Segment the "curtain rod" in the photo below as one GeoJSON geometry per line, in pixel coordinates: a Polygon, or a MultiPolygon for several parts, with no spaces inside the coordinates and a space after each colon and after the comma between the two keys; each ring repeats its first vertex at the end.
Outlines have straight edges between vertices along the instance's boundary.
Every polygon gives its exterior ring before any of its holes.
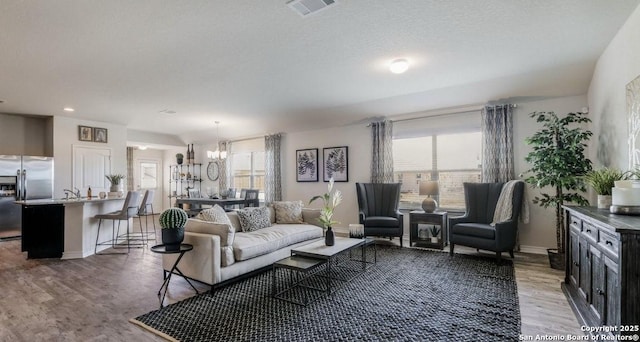
{"type": "MultiPolygon", "coordinates": [[[[425,115],[414,117],[402,119],[390,120],[388,121],[395,122],[401,122],[421,119],[447,116],[473,112],[478,111],[489,105],[481,105],[483,106],[472,107],[466,110],[451,112],[447,112],[438,114],[430,115],[425,115]]],[[[508,104],[512,108],[517,108],[517,104],[508,104]]],[[[373,123],[368,123],[365,127],[370,127],[373,123]]],[[[504,104],[493,105],[496,106],[501,106],[504,104]]]]}

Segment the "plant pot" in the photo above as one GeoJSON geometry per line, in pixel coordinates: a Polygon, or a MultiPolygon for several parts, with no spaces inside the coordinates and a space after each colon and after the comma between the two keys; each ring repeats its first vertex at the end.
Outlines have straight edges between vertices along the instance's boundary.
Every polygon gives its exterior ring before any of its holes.
{"type": "Polygon", "coordinates": [[[548,254],[549,258],[550,266],[553,269],[565,271],[565,254],[563,253],[558,253],[558,249],[547,249],[548,254]]]}
{"type": "Polygon", "coordinates": [[[612,196],[610,195],[597,195],[597,208],[600,209],[609,209],[612,204],[612,196]]]}
{"type": "Polygon", "coordinates": [[[325,235],[325,245],[328,246],[333,246],[335,243],[335,238],[333,230],[332,232],[332,227],[328,227],[326,232],[325,235]]]}
{"type": "Polygon", "coordinates": [[[438,238],[436,237],[431,237],[431,243],[438,243],[438,238]]]}
{"type": "Polygon", "coordinates": [[[119,185],[117,184],[113,185],[113,183],[110,187],[110,192],[118,192],[119,190],[119,185]]]}
{"type": "Polygon", "coordinates": [[[184,238],[184,227],[182,228],[174,228],[162,229],[162,243],[167,246],[167,250],[179,250],[181,244],[184,238]]]}

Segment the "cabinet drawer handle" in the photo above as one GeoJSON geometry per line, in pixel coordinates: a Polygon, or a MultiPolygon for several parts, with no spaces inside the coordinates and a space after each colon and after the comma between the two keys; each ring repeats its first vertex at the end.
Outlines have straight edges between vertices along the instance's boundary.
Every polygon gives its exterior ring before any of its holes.
{"type": "Polygon", "coordinates": [[[613,243],[611,241],[607,240],[606,240],[605,244],[613,246],[613,243]]]}
{"type": "Polygon", "coordinates": [[[587,234],[588,233],[591,233],[591,229],[586,229],[587,234]]]}
{"type": "Polygon", "coordinates": [[[603,296],[605,293],[603,290],[598,288],[597,290],[596,290],[599,295],[603,296]]]}
{"type": "Polygon", "coordinates": [[[579,266],[579,263],[576,261],[575,261],[572,263],[576,266],[579,266]]]}

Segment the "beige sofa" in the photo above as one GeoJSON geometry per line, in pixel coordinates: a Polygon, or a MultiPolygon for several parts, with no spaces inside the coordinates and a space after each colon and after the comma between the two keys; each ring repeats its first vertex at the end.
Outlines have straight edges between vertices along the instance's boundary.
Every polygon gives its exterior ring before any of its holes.
{"type": "MultiPolygon", "coordinates": [[[[193,250],[186,253],[177,266],[186,277],[211,285],[215,285],[270,265],[279,260],[290,256],[291,249],[304,245],[322,238],[324,232],[317,221],[321,211],[312,209],[303,209],[303,224],[276,224],[273,208],[269,207],[272,226],[250,232],[242,232],[238,216],[234,211],[227,214],[232,224],[221,224],[194,219],[189,219],[185,229],[184,243],[194,245],[193,250]]],[[[171,270],[178,254],[163,254],[163,268],[167,271],[171,270]]]]}

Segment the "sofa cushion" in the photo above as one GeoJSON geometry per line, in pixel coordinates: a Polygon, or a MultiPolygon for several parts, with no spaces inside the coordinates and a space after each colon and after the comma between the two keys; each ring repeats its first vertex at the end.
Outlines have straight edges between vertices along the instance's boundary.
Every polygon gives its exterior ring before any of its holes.
{"type": "Polygon", "coordinates": [[[303,223],[303,218],[302,211],[303,205],[302,201],[275,201],[273,205],[275,212],[276,223],[281,224],[294,224],[303,223]]]}
{"type": "Polygon", "coordinates": [[[237,213],[243,232],[249,232],[272,226],[271,225],[269,210],[267,207],[253,207],[249,208],[245,208],[237,211],[237,213]]]}
{"type": "Polygon", "coordinates": [[[201,210],[195,218],[201,220],[231,225],[231,222],[227,214],[224,209],[220,206],[216,204],[212,208],[201,210]]]}
{"type": "Polygon", "coordinates": [[[314,225],[302,224],[293,225],[287,224],[278,224],[255,231],[244,233],[237,233],[233,244],[234,256],[237,261],[246,260],[262,255],[264,255],[293,244],[322,237],[322,229],[314,225]]]}
{"type": "Polygon", "coordinates": [[[491,239],[495,239],[495,228],[488,224],[476,223],[458,223],[452,227],[451,232],[452,234],[461,235],[491,239]]]}
{"type": "Polygon", "coordinates": [[[233,246],[235,235],[235,230],[232,225],[212,222],[196,219],[189,219],[185,227],[186,232],[217,235],[220,236],[221,260],[221,266],[229,266],[235,262],[232,244],[233,246]]]}

